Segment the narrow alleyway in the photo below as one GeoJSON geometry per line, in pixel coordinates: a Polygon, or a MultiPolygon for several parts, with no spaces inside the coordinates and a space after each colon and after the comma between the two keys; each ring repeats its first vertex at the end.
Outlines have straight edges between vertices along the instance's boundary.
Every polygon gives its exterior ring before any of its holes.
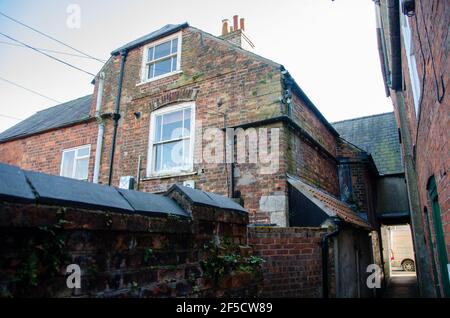
{"type": "Polygon", "coordinates": [[[386,298],[414,298],[419,297],[417,286],[417,280],[415,275],[397,275],[391,277],[383,297],[386,298]]]}

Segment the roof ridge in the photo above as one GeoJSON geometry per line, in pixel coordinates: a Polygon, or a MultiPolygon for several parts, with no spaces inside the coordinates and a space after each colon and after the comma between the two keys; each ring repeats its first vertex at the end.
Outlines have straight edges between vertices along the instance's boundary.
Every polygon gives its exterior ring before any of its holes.
{"type": "Polygon", "coordinates": [[[238,50],[255,57],[267,63],[270,63],[274,65],[272,66],[280,67],[283,65],[272,60],[260,55],[242,48],[241,47],[230,42],[224,39],[219,36],[214,35],[208,32],[194,26],[190,25],[189,24],[189,28],[195,29],[195,30],[207,35],[231,47],[238,49],[238,50]]]}
{"type": "Polygon", "coordinates": [[[66,104],[70,102],[73,102],[77,100],[92,96],[93,95],[92,93],[81,97],[80,97],[66,101],[50,107],[37,111],[35,114],[40,113],[42,112],[50,109],[53,108],[66,104]]]}
{"type": "Polygon", "coordinates": [[[334,124],[351,121],[359,120],[364,119],[381,116],[389,114],[394,114],[394,111],[390,111],[392,112],[387,112],[376,114],[369,115],[360,117],[346,119],[338,121],[332,122],[331,121],[332,126],[334,124]]]}

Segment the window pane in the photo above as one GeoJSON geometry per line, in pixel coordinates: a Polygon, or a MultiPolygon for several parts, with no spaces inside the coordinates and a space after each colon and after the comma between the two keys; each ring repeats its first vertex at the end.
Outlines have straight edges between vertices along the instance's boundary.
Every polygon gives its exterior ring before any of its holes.
{"type": "Polygon", "coordinates": [[[154,71],[154,76],[152,77],[156,77],[171,72],[171,60],[170,58],[156,63],[154,65],[155,70],[154,71]]]}
{"type": "Polygon", "coordinates": [[[63,152],[62,161],[61,177],[62,176],[69,177],[72,177],[74,160],[75,155],[75,151],[66,151],[68,152],[63,152]]]}
{"type": "Polygon", "coordinates": [[[168,42],[165,42],[156,46],[155,45],[154,51],[155,49],[154,55],[154,59],[157,59],[166,56],[170,54],[171,45],[171,41],[166,41],[168,42]]]}
{"type": "Polygon", "coordinates": [[[148,67],[148,72],[147,76],[149,79],[153,77],[154,64],[150,64],[148,67]]]}
{"type": "Polygon", "coordinates": [[[162,150],[162,145],[155,145],[154,148],[154,170],[156,171],[160,171],[161,169],[162,156],[161,158],[162,150]]]}
{"type": "Polygon", "coordinates": [[[153,47],[152,47],[148,49],[148,53],[147,58],[148,61],[152,61],[153,59],[153,47]]]}
{"type": "Polygon", "coordinates": [[[172,58],[172,71],[176,71],[177,69],[177,57],[175,56],[173,57],[172,58]]]}
{"type": "Polygon", "coordinates": [[[170,52],[175,53],[177,52],[178,39],[174,39],[173,41],[172,39],[172,51],[170,52]]]}
{"type": "Polygon", "coordinates": [[[88,156],[89,154],[89,147],[86,147],[78,149],[77,156],[77,157],[88,156]]]}
{"type": "Polygon", "coordinates": [[[161,114],[160,116],[156,116],[155,125],[155,142],[158,142],[162,140],[161,136],[162,128],[162,120],[163,116],[161,114]]]}
{"type": "Polygon", "coordinates": [[[191,117],[191,108],[186,108],[188,109],[184,109],[184,125],[183,136],[190,136],[191,117]]]}
{"type": "Polygon", "coordinates": [[[175,168],[184,166],[186,161],[183,155],[183,141],[176,141],[178,142],[173,142],[162,144],[157,145],[154,147],[155,155],[155,161],[154,168],[156,172],[171,170],[175,168]]]}
{"type": "Polygon", "coordinates": [[[183,163],[184,166],[189,166],[191,163],[190,146],[190,139],[185,139],[184,141],[183,139],[184,146],[183,163]]]}
{"type": "Polygon", "coordinates": [[[87,180],[88,178],[88,167],[89,159],[87,158],[83,158],[85,159],[80,159],[76,160],[75,173],[74,179],[87,180]]]}
{"type": "Polygon", "coordinates": [[[181,111],[178,111],[166,114],[163,115],[163,123],[162,136],[162,140],[169,140],[179,138],[183,137],[182,136],[183,110],[179,110],[181,111]]]}

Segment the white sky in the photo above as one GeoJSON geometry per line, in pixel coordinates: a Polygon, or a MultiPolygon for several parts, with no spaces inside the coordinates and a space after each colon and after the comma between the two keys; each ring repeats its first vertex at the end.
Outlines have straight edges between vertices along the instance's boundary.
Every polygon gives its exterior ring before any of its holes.
{"type": "MultiPolygon", "coordinates": [[[[215,35],[220,35],[222,19],[238,14],[246,19],[246,31],[256,47],[254,52],[284,65],[309,97],[330,122],[351,118],[392,111],[392,104],[385,95],[377,51],[374,6],[372,0],[170,0],[163,1],[144,0],[0,0],[0,11],[12,17],[96,57],[106,60],[113,49],[170,23],[176,24],[187,21],[191,25],[215,35]],[[67,28],[66,21],[69,15],[66,11],[69,4],[78,4],[81,9],[81,24],[79,29],[67,28]]],[[[62,102],[92,93],[91,76],[77,71],[26,48],[12,46],[0,43],[0,77],[21,85],[62,102]]],[[[23,119],[42,109],[57,104],[0,80],[0,132],[19,122],[4,115],[23,119]]],[[[76,53],[36,33],[0,16],[0,31],[35,47],[76,53]]],[[[101,67],[100,63],[89,59],[49,53],[95,74],[101,67]]],[[[12,42],[1,35],[0,42],[12,42]]]]}

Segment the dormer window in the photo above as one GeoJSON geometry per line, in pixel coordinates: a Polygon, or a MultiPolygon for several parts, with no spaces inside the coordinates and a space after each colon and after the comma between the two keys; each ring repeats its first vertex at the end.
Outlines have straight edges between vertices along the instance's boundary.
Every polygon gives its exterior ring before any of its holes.
{"type": "Polygon", "coordinates": [[[158,79],[175,73],[180,70],[181,35],[179,32],[178,34],[167,37],[156,42],[153,42],[144,47],[143,65],[142,72],[142,82],[146,82],[158,79]]]}

